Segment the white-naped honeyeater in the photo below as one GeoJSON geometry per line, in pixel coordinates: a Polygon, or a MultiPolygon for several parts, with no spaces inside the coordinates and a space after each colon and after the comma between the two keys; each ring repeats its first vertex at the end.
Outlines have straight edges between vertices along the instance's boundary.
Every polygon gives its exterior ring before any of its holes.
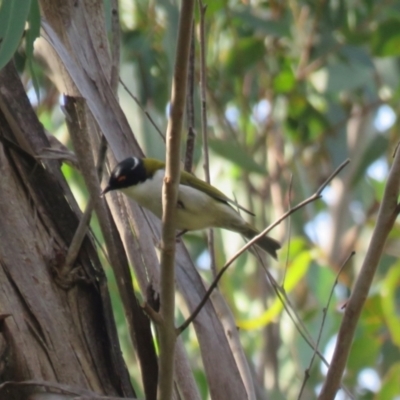
{"type": "MultiPolygon", "coordinates": [[[[181,231],[197,230],[218,227],[239,233],[248,239],[250,239],[259,234],[258,230],[244,220],[234,207],[238,208],[248,213],[254,215],[229,198],[218,189],[187,172],[181,170],[181,175],[178,195],[176,228],[181,231]]],[[[165,171],[165,163],[155,159],[130,157],[117,164],[112,172],[107,187],[102,191],[102,195],[112,190],[119,190],[134,200],[141,206],[153,212],[158,218],[162,219],[162,188],[165,171]]],[[[277,241],[267,236],[263,236],[255,243],[274,258],[277,258],[277,251],[281,246],[277,241]]]]}

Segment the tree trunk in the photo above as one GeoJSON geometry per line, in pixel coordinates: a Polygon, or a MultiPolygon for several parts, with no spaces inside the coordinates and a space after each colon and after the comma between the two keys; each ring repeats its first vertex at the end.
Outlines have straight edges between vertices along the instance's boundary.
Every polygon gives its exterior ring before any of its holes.
{"type": "MultiPolygon", "coordinates": [[[[73,269],[65,272],[64,259],[79,220],[79,210],[61,173],[59,161],[41,161],[36,156],[49,145],[45,133],[30,105],[13,64],[9,65],[0,72],[0,313],[1,317],[0,332],[1,353],[0,372],[0,382],[33,380],[68,384],[71,393],[79,394],[81,389],[87,389],[100,394],[135,396],[121,355],[104,275],[96,250],[90,238],[86,238],[73,269]]],[[[27,394],[50,389],[37,386],[1,385],[0,390],[2,399],[26,398],[27,394]]]]}

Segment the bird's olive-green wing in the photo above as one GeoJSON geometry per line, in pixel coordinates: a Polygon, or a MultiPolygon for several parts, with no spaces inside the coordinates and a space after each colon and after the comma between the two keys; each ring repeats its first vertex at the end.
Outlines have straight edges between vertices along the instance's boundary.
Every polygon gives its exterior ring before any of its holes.
{"type": "Polygon", "coordinates": [[[197,178],[191,174],[185,171],[181,171],[181,184],[195,188],[207,194],[211,197],[219,201],[234,205],[235,206],[249,214],[254,216],[254,214],[248,210],[238,204],[233,200],[229,198],[223,193],[219,190],[206,182],[201,180],[197,178]]]}

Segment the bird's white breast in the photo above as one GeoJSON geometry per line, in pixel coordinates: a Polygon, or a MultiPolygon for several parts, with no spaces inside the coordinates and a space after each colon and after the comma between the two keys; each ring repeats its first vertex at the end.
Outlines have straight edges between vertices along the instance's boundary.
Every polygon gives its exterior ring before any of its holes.
{"type": "Polygon", "coordinates": [[[152,178],[145,181],[134,186],[122,189],[123,193],[132,198],[141,206],[148,209],[161,219],[162,215],[162,209],[161,194],[163,182],[164,174],[164,170],[159,170],[154,174],[152,178]]]}
{"type": "MultiPolygon", "coordinates": [[[[216,200],[205,193],[199,190],[186,185],[179,185],[177,212],[177,229],[182,230],[197,230],[212,227],[221,227],[234,230],[238,227],[246,223],[237,212],[230,206],[223,202],[216,200]]],[[[162,203],[161,196],[164,174],[164,170],[159,170],[149,179],[142,183],[121,190],[127,195],[135,200],[139,205],[152,211],[158,218],[162,219],[162,203]]]]}

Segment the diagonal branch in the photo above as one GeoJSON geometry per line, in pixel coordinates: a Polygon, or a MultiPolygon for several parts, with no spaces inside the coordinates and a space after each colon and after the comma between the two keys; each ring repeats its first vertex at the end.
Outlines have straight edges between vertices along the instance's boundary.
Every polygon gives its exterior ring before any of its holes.
{"type": "Polygon", "coordinates": [[[182,333],[196,317],[209,298],[212,292],[217,286],[218,282],[229,267],[237,258],[258,241],[257,240],[264,236],[276,226],[299,209],[320,198],[322,192],[325,188],[340,172],[351,161],[348,159],[341,164],[339,166],[318,189],[314,194],[300,203],[296,206],[290,209],[276,221],[265,229],[258,235],[248,242],[237,252],[227,262],[223,268],[219,272],[210,286],[200,303],[189,317],[177,330],[178,334],[182,333]]]}
{"type": "Polygon", "coordinates": [[[333,357],[328,372],[327,376],[318,399],[321,400],[329,400],[334,398],[339,387],[350,351],[356,327],[378,265],[383,251],[386,240],[393,226],[399,211],[398,206],[398,198],[400,191],[400,152],[397,150],[387,182],[383,198],[380,207],[375,228],[373,232],[370,244],[351,296],[347,304],[339,332],[333,357]]]}
{"type": "Polygon", "coordinates": [[[330,304],[333,296],[334,290],[338,283],[340,275],[344,268],[347,264],[350,259],[356,254],[353,250],[347,257],[341,266],[337,274],[329,295],[327,303],[323,310],[323,315],[321,324],[313,354],[308,367],[305,371],[304,377],[300,391],[298,396],[298,400],[300,400],[302,396],[306,383],[309,378],[311,369],[313,365],[315,359],[318,353],[318,349],[322,335],[323,330],[325,323],[330,304]]]}

